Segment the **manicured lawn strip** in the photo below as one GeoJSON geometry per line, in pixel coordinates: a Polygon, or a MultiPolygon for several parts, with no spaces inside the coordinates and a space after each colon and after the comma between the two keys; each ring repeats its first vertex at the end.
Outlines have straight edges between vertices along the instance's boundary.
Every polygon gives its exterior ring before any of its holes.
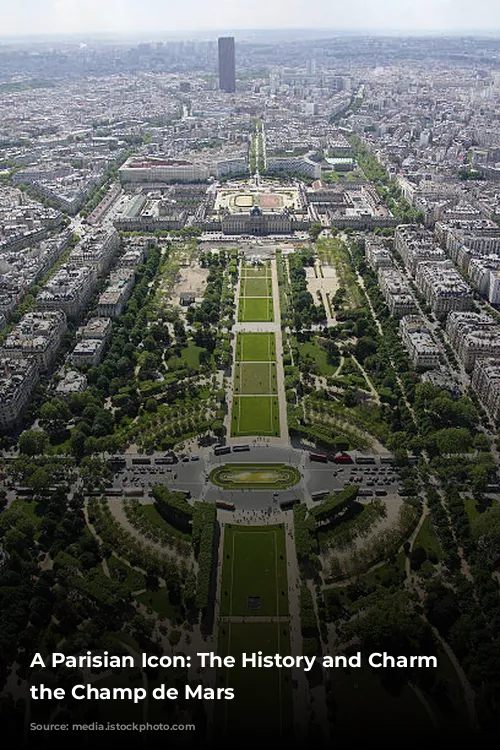
{"type": "Polygon", "coordinates": [[[273,394],[277,392],[276,363],[270,362],[255,362],[253,363],[237,363],[235,369],[234,392],[237,394],[273,394]]]}
{"type": "Polygon", "coordinates": [[[243,282],[242,296],[247,297],[268,297],[272,296],[272,282],[271,278],[245,278],[243,282]]]}
{"type": "Polygon", "coordinates": [[[256,742],[255,747],[270,747],[272,743],[291,736],[293,729],[293,701],[291,675],[291,670],[272,668],[260,669],[241,666],[241,654],[261,651],[265,655],[290,655],[290,637],[287,623],[222,623],[219,632],[217,653],[221,656],[231,655],[235,657],[235,666],[229,669],[217,669],[217,687],[230,687],[234,689],[235,697],[232,701],[217,701],[215,716],[216,733],[226,741],[234,738],[236,748],[244,737],[246,745],[249,740],[256,742]]]}
{"type": "Polygon", "coordinates": [[[210,482],[226,489],[282,489],[290,487],[300,481],[300,473],[297,468],[289,465],[268,463],[258,464],[246,464],[227,464],[214,468],[210,475],[210,482]]]}
{"type": "Polygon", "coordinates": [[[279,406],[277,397],[271,396],[235,396],[233,403],[233,408],[231,430],[231,434],[234,436],[264,435],[276,437],[280,436],[279,411],[279,406]]]}
{"type": "Polygon", "coordinates": [[[274,320],[273,302],[272,298],[242,297],[240,300],[238,315],[239,322],[270,322],[274,320]]]}
{"type": "Polygon", "coordinates": [[[221,596],[221,616],[272,616],[288,614],[286,555],[284,531],[282,526],[248,527],[227,525],[224,530],[224,545],[221,596]],[[248,597],[261,597],[260,609],[251,609],[248,605],[248,597]]]}
{"type": "Polygon", "coordinates": [[[268,264],[260,266],[254,266],[243,264],[241,274],[243,278],[271,278],[271,268],[268,264]]]}
{"type": "Polygon", "coordinates": [[[274,333],[238,333],[236,345],[236,361],[246,361],[255,362],[259,361],[268,362],[275,361],[276,357],[276,345],[274,333]]]}

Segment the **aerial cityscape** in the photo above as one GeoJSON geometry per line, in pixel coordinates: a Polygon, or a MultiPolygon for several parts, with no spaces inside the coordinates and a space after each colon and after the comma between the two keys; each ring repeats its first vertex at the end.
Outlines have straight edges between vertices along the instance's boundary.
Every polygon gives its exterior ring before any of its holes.
{"type": "MultiPolygon", "coordinates": [[[[181,746],[331,747],[340,740],[412,747],[437,739],[477,746],[499,733],[500,682],[500,35],[239,31],[110,36],[13,37],[0,40],[0,718],[26,744],[52,746],[59,740],[52,724],[131,721],[170,724],[169,733],[119,734],[120,746],[181,746]],[[35,666],[34,653],[128,655],[180,656],[178,667],[35,666]],[[269,662],[265,669],[181,660],[208,651],[223,657],[247,654],[316,657],[311,670],[269,662]],[[108,702],[113,689],[187,685],[190,699],[108,702]],[[89,701],[70,698],[35,701],[29,686],[70,687],[78,683],[94,689],[89,701]],[[321,665],[326,655],[340,658],[334,670],[321,665]],[[436,659],[432,669],[414,656],[436,659]],[[372,655],[359,666],[347,660],[372,655]]],[[[73,729],[64,738],[78,748],[110,740],[73,729]]]]}

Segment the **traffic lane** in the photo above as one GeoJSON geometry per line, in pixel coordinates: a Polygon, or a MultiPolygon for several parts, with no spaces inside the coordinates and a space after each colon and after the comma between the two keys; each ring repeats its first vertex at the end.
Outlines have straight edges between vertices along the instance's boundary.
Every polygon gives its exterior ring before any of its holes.
{"type": "Polygon", "coordinates": [[[121,470],[114,475],[113,480],[113,486],[117,488],[131,486],[145,486],[164,485],[184,487],[184,486],[197,487],[201,488],[205,481],[205,469],[201,461],[187,464],[179,463],[172,466],[152,467],[132,467],[121,470]]]}
{"type": "Polygon", "coordinates": [[[211,486],[206,492],[204,498],[206,502],[214,502],[221,501],[234,503],[236,509],[241,511],[258,512],[275,512],[280,511],[280,503],[287,500],[291,500],[297,498],[301,499],[301,493],[290,490],[284,490],[278,493],[268,490],[224,490],[215,486],[211,486]]]}
{"type": "Polygon", "coordinates": [[[217,456],[212,453],[206,456],[206,462],[208,467],[212,468],[229,463],[283,463],[298,466],[304,452],[290,447],[252,445],[249,451],[237,452],[233,452],[217,456]]]}
{"type": "Polygon", "coordinates": [[[304,470],[306,486],[310,492],[320,491],[324,489],[340,489],[346,484],[355,484],[363,488],[397,488],[400,483],[400,479],[395,471],[377,468],[373,469],[362,468],[354,465],[344,468],[334,468],[330,465],[325,465],[321,467],[308,467],[304,470]]]}

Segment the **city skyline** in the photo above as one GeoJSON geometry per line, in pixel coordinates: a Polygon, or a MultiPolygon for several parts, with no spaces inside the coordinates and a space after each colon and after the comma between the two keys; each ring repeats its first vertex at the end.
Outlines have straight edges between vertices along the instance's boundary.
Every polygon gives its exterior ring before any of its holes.
{"type": "Polygon", "coordinates": [[[400,3],[395,0],[383,0],[375,5],[362,0],[354,0],[347,8],[340,4],[333,5],[322,0],[315,0],[306,4],[304,0],[295,0],[287,4],[286,20],[283,16],[283,3],[279,0],[264,2],[257,0],[250,6],[242,6],[222,0],[208,7],[199,0],[189,0],[180,7],[166,10],[158,0],[146,0],[140,4],[133,0],[109,0],[104,4],[95,0],[22,0],[14,7],[5,0],[0,1],[0,25],[2,37],[104,34],[131,35],[196,33],[283,29],[325,32],[326,29],[341,33],[380,33],[397,34],[444,33],[455,34],[466,33],[491,34],[500,28],[500,7],[492,0],[463,0],[453,3],[448,0],[427,0],[417,3],[410,0],[400,3]]]}

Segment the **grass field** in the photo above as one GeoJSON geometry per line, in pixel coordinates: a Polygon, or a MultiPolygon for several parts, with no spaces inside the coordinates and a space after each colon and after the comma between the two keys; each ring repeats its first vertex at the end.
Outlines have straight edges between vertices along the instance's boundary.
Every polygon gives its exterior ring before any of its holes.
{"type": "Polygon", "coordinates": [[[274,396],[257,396],[235,396],[233,400],[233,405],[231,425],[231,434],[235,436],[256,435],[278,437],[280,433],[279,410],[278,398],[274,396]]]}
{"type": "Polygon", "coordinates": [[[466,497],[462,499],[470,524],[478,518],[480,514],[477,506],[477,502],[474,498],[466,497]]]}
{"type": "Polygon", "coordinates": [[[272,282],[271,278],[242,278],[242,297],[268,297],[272,296],[272,282]]]}
{"type": "Polygon", "coordinates": [[[332,375],[338,370],[338,365],[333,365],[328,362],[328,355],[326,350],[320,345],[316,339],[298,344],[300,356],[304,359],[310,357],[318,374],[327,377],[332,375]]]}
{"type": "Polygon", "coordinates": [[[271,297],[242,297],[240,300],[238,315],[239,322],[269,322],[274,320],[273,301],[271,297]]]}
{"type": "Polygon", "coordinates": [[[248,362],[246,363],[236,363],[235,369],[234,388],[235,394],[273,394],[277,392],[276,366],[275,362],[248,362]]]}
{"type": "Polygon", "coordinates": [[[172,604],[169,599],[167,588],[161,588],[155,591],[146,591],[133,597],[140,603],[158,613],[165,616],[174,623],[180,623],[182,620],[182,612],[179,606],[172,604]]]}
{"type": "Polygon", "coordinates": [[[242,265],[242,277],[251,278],[271,278],[271,267],[267,264],[261,266],[257,266],[242,265]]]}
{"type": "Polygon", "coordinates": [[[227,489],[282,489],[290,487],[300,481],[300,473],[295,467],[284,464],[228,464],[217,467],[210,473],[210,482],[227,489]]]}
{"type": "Polygon", "coordinates": [[[194,369],[200,368],[200,354],[203,350],[203,348],[195,345],[193,342],[189,342],[187,346],[182,349],[179,357],[171,357],[166,361],[170,369],[178,369],[186,365],[194,369]]]}
{"type": "Polygon", "coordinates": [[[256,669],[241,666],[241,654],[262,651],[264,655],[290,655],[290,640],[287,623],[270,623],[224,623],[220,626],[217,653],[221,656],[233,655],[237,662],[232,669],[217,669],[217,687],[233,687],[236,697],[230,701],[218,701],[216,706],[215,723],[216,733],[226,740],[234,736],[236,748],[243,738],[245,746],[254,741],[256,747],[270,747],[275,742],[289,738],[293,731],[293,703],[291,670],[274,668],[256,669]]]}
{"type": "Polygon", "coordinates": [[[220,615],[225,616],[272,616],[288,614],[286,552],[284,530],[282,526],[252,526],[248,527],[227,525],[224,531],[224,545],[221,593],[221,606],[220,615]],[[259,597],[259,608],[252,608],[249,597],[259,597]]]}
{"type": "Polygon", "coordinates": [[[423,547],[428,556],[434,557],[439,561],[442,557],[441,547],[429,517],[427,517],[424,521],[414,543],[414,548],[418,546],[423,547]]]}
{"type": "Polygon", "coordinates": [[[256,362],[274,362],[276,358],[276,346],[274,333],[239,333],[237,336],[236,349],[236,361],[245,362],[245,361],[256,362]]]}

